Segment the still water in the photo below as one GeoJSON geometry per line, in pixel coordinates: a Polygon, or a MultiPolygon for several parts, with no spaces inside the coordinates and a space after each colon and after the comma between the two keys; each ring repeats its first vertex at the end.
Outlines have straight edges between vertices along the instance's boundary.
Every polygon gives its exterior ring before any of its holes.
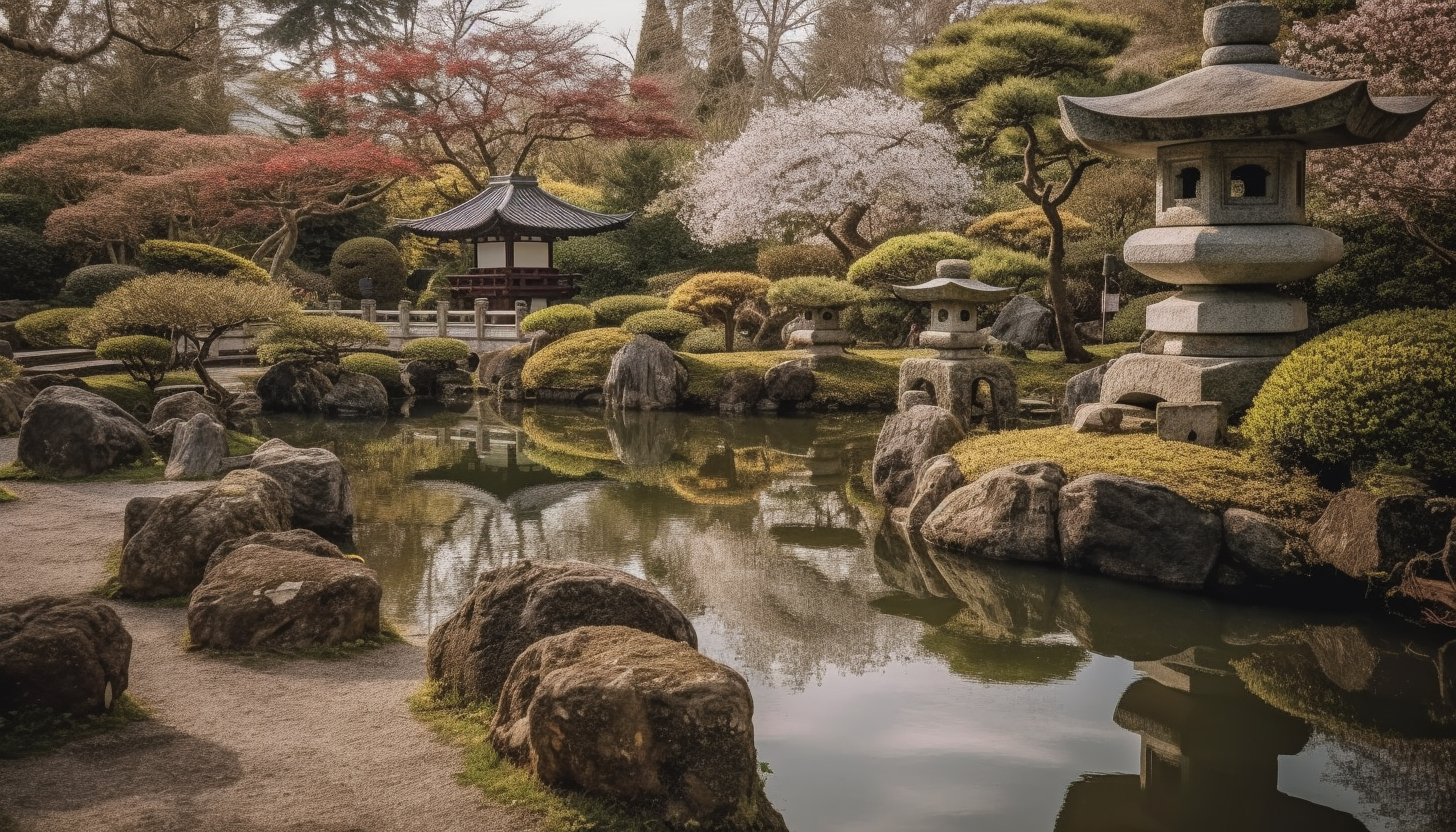
{"type": "Polygon", "coordinates": [[[636,413],[608,417],[580,409],[499,410],[483,402],[464,413],[443,412],[385,423],[273,419],[261,427],[296,444],[330,447],[350,468],[357,500],[357,547],[384,583],[386,612],[408,632],[422,636],[450,614],[481,571],[522,559],[581,559],[626,570],[652,581],[694,620],[703,652],[743,673],[753,688],[758,755],[772,767],[767,793],[795,832],[1177,830],[1456,831],[1456,642],[1382,622],[1244,607],[1043,569],[960,559],[931,551],[890,531],[868,490],[868,463],[882,417],[856,414],[787,419],[636,413]]]}

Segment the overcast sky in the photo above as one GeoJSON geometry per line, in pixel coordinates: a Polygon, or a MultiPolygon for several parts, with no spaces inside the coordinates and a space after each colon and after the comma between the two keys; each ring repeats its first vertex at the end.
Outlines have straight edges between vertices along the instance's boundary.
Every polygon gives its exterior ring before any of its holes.
{"type": "Polygon", "coordinates": [[[640,22],[645,0],[556,0],[552,2],[533,3],[532,6],[556,6],[549,16],[553,20],[574,22],[593,25],[596,33],[594,40],[597,47],[606,53],[625,59],[626,54],[610,37],[631,31],[629,42],[635,46],[636,31],[640,22]]]}

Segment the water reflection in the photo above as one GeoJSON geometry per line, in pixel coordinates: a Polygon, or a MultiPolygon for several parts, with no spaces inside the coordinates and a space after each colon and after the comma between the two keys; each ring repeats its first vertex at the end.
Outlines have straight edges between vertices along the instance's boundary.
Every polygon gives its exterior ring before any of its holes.
{"type": "Polygon", "coordinates": [[[263,427],[296,443],[331,447],[354,473],[360,551],[382,577],[389,615],[421,636],[452,611],[481,571],[524,558],[577,558],[626,569],[654,581],[693,618],[706,652],[744,672],[755,691],[760,752],[775,767],[769,794],[796,831],[861,829],[1152,830],[1175,829],[1448,830],[1456,806],[1456,643],[1378,623],[1335,620],[1243,607],[1019,564],[972,561],[930,549],[888,527],[866,484],[866,467],[881,420],[873,415],[770,419],[654,413],[598,414],[574,408],[497,409],[484,402],[465,413],[440,413],[385,424],[274,418],[263,427]]]}

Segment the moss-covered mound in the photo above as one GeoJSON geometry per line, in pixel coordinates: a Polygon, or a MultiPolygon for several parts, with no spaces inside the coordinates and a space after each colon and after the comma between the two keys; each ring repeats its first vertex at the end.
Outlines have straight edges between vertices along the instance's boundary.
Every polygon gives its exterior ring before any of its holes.
{"type": "Polygon", "coordinates": [[[250,260],[222,249],[204,244],[165,240],[148,240],[138,247],[136,263],[149,274],[180,272],[192,272],[237,280],[241,282],[264,284],[271,282],[267,271],[250,260]]]}
{"type": "Polygon", "coordinates": [[[577,304],[558,304],[541,309],[528,315],[521,320],[520,327],[523,332],[545,331],[554,335],[561,335],[593,329],[597,324],[593,311],[588,307],[577,304]]]}
{"type": "Polygon", "coordinates": [[[79,346],[69,331],[71,323],[89,314],[90,309],[78,307],[65,307],[40,311],[20,318],[14,325],[18,334],[34,347],[45,349],[65,348],[79,346]]]}
{"type": "Polygon", "coordinates": [[[341,362],[342,369],[375,377],[390,390],[400,386],[401,363],[391,356],[374,353],[356,353],[342,357],[341,362]]]}
{"type": "Polygon", "coordinates": [[[522,369],[522,385],[527,388],[558,388],[582,390],[600,389],[603,385],[613,357],[618,350],[632,339],[632,335],[616,328],[601,328],[572,333],[552,343],[531,357],[522,369]]]}
{"type": "Polygon", "coordinates": [[[621,326],[627,319],[639,313],[649,311],[667,309],[667,298],[650,295],[614,295],[600,299],[589,304],[590,311],[595,315],[598,326],[621,326]]]}
{"type": "Polygon", "coordinates": [[[407,361],[422,360],[455,362],[467,359],[471,352],[467,343],[459,339],[444,337],[426,337],[412,340],[405,344],[401,351],[401,358],[407,361]]]}
{"type": "MultiPolygon", "coordinates": [[[[621,328],[628,333],[647,335],[655,339],[674,345],[681,343],[685,336],[697,331],[701,328],[701,320],[697,316],[668,309],[658,309],[636,313],[622,323],[621,328]]],[[[721,340],[721,331],[717,332],[721,340]]]]}

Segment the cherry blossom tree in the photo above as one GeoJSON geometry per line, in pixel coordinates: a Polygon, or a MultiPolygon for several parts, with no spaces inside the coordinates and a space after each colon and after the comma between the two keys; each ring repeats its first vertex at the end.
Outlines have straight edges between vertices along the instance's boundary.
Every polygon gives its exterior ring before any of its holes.
{"type": "Polygon", "coordinates": [[[965,223],[965,204],[978,187],[970,172],[955,160],[955,138],[942,126],[924,123],[919,106],[889,93],[861,90],[823,101],[769,107],[756,113],[738,139],[706,147],[691,167],[689,181],[674,193],[688,227],[699,241],[711,246],[772,237],[792,242],[823,234],[850,263],[873,248],[871,240],[882,229],[920,224],[944,229],[965,223]]]}
{"type": "Polygon", "coordinates": [[[1399,219],[1408,232],[1446,263],[1456,265],[1456,251],[1439,232],[1449,223],[1456,200],[1456,153],[1452,152],[1451,136],[1456,129],[1456,51],[1456,5],[1446,0],[1362,0],[1352,13],[1295,25],[1286,48],[1286,61],[1315,75],[1340,78],[1368,77],[1372,94],[1392,96],[1433,95],[1438,98],[1421,125],[1399,142],[1315,152],[1309,158],[1310,177],[1341,207],[1351,211],[1382,213],[1399,219]]]}

